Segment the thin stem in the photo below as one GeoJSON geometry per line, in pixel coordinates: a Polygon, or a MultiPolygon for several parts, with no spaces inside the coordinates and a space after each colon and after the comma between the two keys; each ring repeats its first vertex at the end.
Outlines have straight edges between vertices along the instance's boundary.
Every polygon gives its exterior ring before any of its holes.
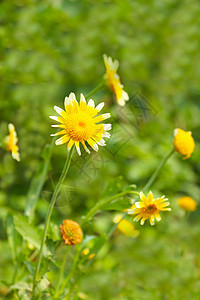
{"type": "Polygon", "coordinates": [[[173,148],[161,162],[152,175],[142,190],[145,191],[152,185],[161,169],[164,165],[166,162],[175,151],[174,148],[173,148]]]}
{"type": "MultiPolygon", "coordinates": [[[[153,183],[157,176],[159,172],[166,162],[174,152],[174,150],[173,148],[165,158],[164,158],[156,169],[155,171],[149,179],[148,181],[142,190],[144,191],[148,189],[153,183]]],[[[90,217],[92,217],[101,206],[97,203],[94,208],[89,211],[82,223],[83,224],[87,221],[88,221],[90,217]]],[[[107,235],[108,239],[110,238],[116,229],[119,223],[127,216],[128,212],[126,211],[123,215],[120,221],[120,222],[114,224],[111,228],[107,235]]],[[[124,192],[118,194],[105,200],[106,203],[106,201],[108,202],[120,196],[130,193],[135,194],[139,196],[139,193],[131,191],[127,192],[124,191],[124,192]]],[[[72,291],[69,291],[69,295],[66,296],[69,296],[65,298],[65,299],[69,299],[69,297],[70,296],[72,291]]],[[[90,261],[88,265],[91,264],[91,261],[90,261]]],[[[79,280],[80,278],[81,274],[78,278],[79,280]]],[[[101,203],[102,204],[103,200],[101,203]]],[[[68,281],[67,282],[68,284],[68,281]]],[[[64,284],[63,285],[64,287],[64,284]]]]}
{"type": "MultiPolygon", "coordinates": [[[[152,175],[149,179],[146,184],[142,190],[143,191],[145,191],[152,185],[161,169],[167,161],[175,151],[174,148],[164,157],[164,158],[158,166],[152,175]]],[[[113,225],[108,233],[108,238],[110,238],[114,232],[120,222],[125,218],[128,213],[127,210],[123,215],[121,219],[118,223],[116,223],[113,225]]]]}
{"type": "Polygon", "coordinates": [[[81,224],[82,227],[87,221],[88,223],[89,219],[93,217],[100,208],[105,205],[109,203],[113,200],[120,197],[125,195],[128,194],[132,194],[139,195],[139,193],[135,191],[126,191],[122,192],[111,197],[106,199],[101,200],[103,201],[98,201],[94,207],[92,207],[92,208],[87,214],[83,220],[81,224]]]}
{"type": "Polygon", "coordinates": [[[48,229],[51,216],[55,203],[56,200],[62,184],[66,176],[69,169],[70,164],[73,152],[74,147],[73,147],[68,154],[68,156],[61,175],[55,189],[53,194],[51,200],[47,214],[45,222],[45,224],[42,239],[37,263],[34,277],[33,282],[33,290],[32,299],[36,298],[35,297],[35,290],[37,281],[38,281],[40,266],[43,254],[43,250],[45,243],[48,229]]]}
{"type": "Polygon", "coordinates": [[[55,294],[55,298],[59,297],[58,296],[58,292],[60,287],[64,272],[64,270],[66,263],[70,248],[70,246],[68,246],[66,250],[65,256],[64,257],[63,262],[60,269],[59,274],[59,275],[56,287],[55,294]]]}
{"type": "MultiPolygon", "coordinates": [[[[98,202],[96,204],[88,213],[85,217],[81,224],[82,227],[86,222],[88,222],[91,217],[93,217],[100,208],[115,199],[125,195],[128,194],[132,194],[139,195],[139,193],[135,191],[125,191],[120,193],[106,199],[101,200],[98,202]]],[[[78,248],[77,251],[72,268],[69,274],[63,284],[60,290],[61,290],[59,294],[60,295],[66,286],[73,275],[75,269],[78,262],[79,255],[81,250],[81,247],[78,251],[78,248]]]]}
{"type": "Polygon", "coordinates": [[[81,249],[81,247],[77,246],[76,250],[76,254],[74,258],[73,264],[70,272],[63,283],[60,289],[59,295],[58,296],[60,295],[66,286],[73,275],[75,269],[78,262],[79,257],[81,249]]]}
{"type": "Polygon", "coordinates": [[[12,280],[12,284],[15,284],[18,270],[19,266],[19,264],[15,263],[15,267],[13,276],[12,280]]]}
{"type": "Polygon", "coordinates": [[[91,91],[86,95],[86,98],[89,98],[90,97],[101,89],[104,85],[104,81],[101,82],[91,91]]]}
{"type": "Polygon", "coordinates": [[[28,216],[28,221],[30,224],[33,218],[36,206],[37,203],[46,178],[46,173],[47,175],[50,160],[55,143],[56,137],[54,137],[51,142],[51,143],[45,150],[46,155],[45,156],[43,160],[42,164],[39,169],[36,173],[32,180],[28,191],[27,198],[26,202],[25,215],[28,216]]]}

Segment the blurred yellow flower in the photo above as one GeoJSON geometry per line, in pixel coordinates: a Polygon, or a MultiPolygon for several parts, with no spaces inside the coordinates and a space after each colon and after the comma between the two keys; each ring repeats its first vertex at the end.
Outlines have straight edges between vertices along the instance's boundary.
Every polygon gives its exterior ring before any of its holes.
{"type": "Polygon", "coordinates": [[[9,135],[6,138],[5,142],[7,147],[10,152],[12,152],[12,156],[14,160],[20,161],[20,155],[18,151],[19,149],[17,145],[18,140],[14,125],[10,123],[11,124],[8,124],[9,135]]]}
{"type": "Polygon", "coordinates": [[[115,216],[113,220],[114,223],[120,223],[117,225],[117,229],[123,234],[128,237],[134,237],[134,238],[138,236],[139,235],[139,231],[135,229],[135,227],[128,221],[124,219],[121,222],[122,216],[122,214],[119,214],[115,216]]]}
{"type": "Polygon", "coordinates": [[[141,218],[140,224],[143,225],[145,221],[145,220],[149,218],[150,224],[153,225],[155,224],[155,217],[157,221],[160,221],[161,219],[159,212],[162,211],[171,211],[171,208],[166,208],[169,204],[169,202],[164,202],[168,200],[164,195],[163,197],[154,199],[153,196],[152,192],[150,191],[147,197],[142,193],[144,192],[140,192],[140,202],[136,202],[132,208],[128,210],[129,215],[130,214],[137,214],[137,215],[134,219],[134,221],[139,221],[141,218]]]}
{"type": "Polygon", "coordinates": [[[75,245],[82,242],[83,236],[83,234],[81,228],[77,222],[70,220],[63,220],[63,221],[62,225],[59,226],[61,234],[62,237],[65,244],[68,245],[75,245]]]}
{"type": "Polygon", "coordinates": [[[105,76],[108,81],[109,84],[114,93],[115,93],[117,102],[120,106],[125,106],[126,101],[130,100],[129,99],[128,93],[123,90],[123,86],[120,81],[119,74],[118,76],[117,71],[119,66],[119,62],[116,60],[114,61],[113,62],[111,57],[106,57],[108,56],[104,54],[103,56],[106,69],[106,74],[105,76]]]}
{"type": "Polygon", "coordinates": [[[192,136],[190,135],[192,134],[191,131],[189,131],[187,132],[179,128],[178,128],[174,130],[174,146],[176,151],[183,155],[185,155],[184,159],[188,159],[190,157],[194,150],[195,146],[194,140],[192,136]]]}
{"type": "Polygon", "coordinates": [[[184,196],[186,197],[182,197],[178,199],[178,205],[183,209],[186,211],[187,211],[191,212],[196,210],[197,206],[197,205],[194,199],[190,198],[192,197],[184,196]]]}
{"type": "Polygon", "coordinates": [[[95,253],[91,253],[88,257],[89,260],[93,259],[96,255],[95,253]]]}
{"type": "Polygon", "coordinates": [[[82,256],[87,255],[88,255],[90,251],[89,248],[84,248],[81,253],[82,256]]]}
{"type": "Polygon", "coordinates": [[[100,110],[103,108],[104,104],[103,102],[95,107],[94,102],[91,98],[87,105],[83,94],[81,94],[80,101],[80,105],[76,100],[75,93],[70,93],[69,97],[65,97],[65,103],[64,101],[65,111],[55,105],[54,108],[59,115],[62,117],[50,116],[50,118],[56,121],[62,123],[58,125],[52,125],[52,127],[58,127],[63,129],[59,132],[50,136],[64,135],[55,141],[56,145],[60,145],[68,142],[68,151],[75,144],[78,154],[81,155],[80,142],[89,154],[90,152],[85,143],[86,142],[96,151],[98,151],[98,145],[102,146],[106,146],[105,142],[103,137],[110,138],[110,134],[108,132],[111,128],[111,124],[105,124],[99,123],[102,121],[110,117],[110,113],[99,115],[100,110]]]}
{"type": "Polygon", "coordinates": [[[84,248],[81,253],[82,256],[87,256],[88,254],[88,260],[90,260],[97,254],[93,253],[89,254],[90,253],[90,249],[88,248],[84,248]]]}

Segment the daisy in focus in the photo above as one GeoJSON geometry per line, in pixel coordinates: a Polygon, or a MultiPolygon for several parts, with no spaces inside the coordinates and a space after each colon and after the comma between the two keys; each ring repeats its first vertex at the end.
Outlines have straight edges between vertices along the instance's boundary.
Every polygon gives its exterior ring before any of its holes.
{"type": "Polygon", "coordinates": [[[178,199],[178,204],[183,210],[191,212],[196,210],[197,209],[197,205],[194,199],[188,196],[184,196],[186,197],[182,197],[178,199]]]}
{"type": "Polygon", "coordinates": [[[174,131],[174,146],[176,151],[183,155],[185,155],[184,159],[188,159],[191,155],[193,152],[195,147],[195,143],[190,131],[187,132],[179,128],[176,128],[174,131]]]}
{"type": "Polygon", "coordinates": [[[70,220],[63,220],[63,221],[62,225],[59,226],[61,235],[63,239],[65,245],[76,245],[82,242],[83,236],[83,234],[80,226],[77,222],[70,220]]]}
{"type": "Polygon", "coordinates": [[[128,93],[123,90],[123,85],[122,85],[118,74],[117,73],[118,68],[119,66],[119,62],[116,60],[114,61],[113,62],[111,57],[106,57],[108,56],[104,54],[103,56],[106,69],[106,74],[105,76],[108,81],[109,84],[114,93],[115,93],[117,102],[120,106],[125,106],[126,101],[130,100],[129,99],[128,93]]]}
{"type": "Polygon", "coordinates": [[[86,143],[92,147],[95,151],[98,151],[98,145],[102,146],[106,146],[104,138],[110,138],[110,133],[106,132],[111,129],[111,124],[102,124],[101,122],[110,117],[110,113],[106,113],[101,115],[99,113],[104,105],[104,101],[95,107],[94,101],[91,98],[87,104],[84,97],[81,93],[80,100],[80,105],[77,101],[74,93],[70,93],[69,97],[65,97],[64,105],[65,107],[65,111],[55,105],[54,108],[60,116],[58,117],[54,116],[50,116],[50,118],[56,121],[62,123],[58,125],[52,125],[52,127],[58,127],[62,129],[60,132],[50,135],[53,136],[61,135],[63,136],[56,140],[56,145],[60,145],[68,143],[68,150],[70,150],[75,143],[78,154],[81,155],[80,144],[82,144],[86,152],[91,153],[86,144],[86,143]]]}
{"type": "Polygon", "coordinates": [[[155,217],[157,221],[161,221],[160,211],[171,211],[171,208],[167,208],[168,204],[170,203],[165,201],[169,200],[163,196],[159,198],[154,199],[152,192],[150,191],[147,197],[142,193],[144,192],[140,192],[140,202],[136,202],[132,208],[128,210],[128,214],[134,214],[138,215],[134,218],[134,221],[139,221],[141,218],[140,224],[143,225],[145,221],[149,218],[150,224],[153,225],[155,224],[155,217]]]}
{"type": "Polygon", "coordinates": [[[7,148],[12,154],[13,159],[14,159],[18,161],[20,161],[20,155],[18,150],[19,150],[18,146],[17,145],[18,140],[16,131],[14,125],[10,123],[11,124],[8,124],[9,135],[6,137],[5,141],[7,148]]]}

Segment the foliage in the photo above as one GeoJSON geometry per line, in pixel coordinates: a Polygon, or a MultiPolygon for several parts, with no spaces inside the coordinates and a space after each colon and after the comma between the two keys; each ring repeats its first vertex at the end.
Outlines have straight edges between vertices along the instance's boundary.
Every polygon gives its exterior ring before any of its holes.
{"type": "MultiPolygon", "coordinates": [[[[80,256],[74,274],[69,278],[71,299],[99,299],[198,299],[200,290],[199,271],[199,210],[188,215],[177,206],[177,199],[182,196],[190,196],[199,202],[200,186],[199,140],[200,136],[199,45],[200,6],[198,1],[177,0],[101,1],[16,0],[11,3],[1,0],[0,44],[1,56],[0,74],[1,78],[0,99],[0,142],[7,136],[7,123],[14,122],[18,134],[21,163],[14,161],[9,153],[0,147],[0,252],[1,256],[0,295],[9,299],[30,299],[32,281],[45,219],[50,199],[63,167],[67,154],[66,146],[54,147],[52,142],[49,115],[53,114],[53,105],[63,106],[63,98],[73,91],[77,96],[82,92],[87,95],[102,79],[105,72],[103,53],[120,61],[119,73],[130,99],[125,108],[117,107],[112,92],[105,88],[92,96],[96,103],[106,101],[106,110],[111,112],[113,127],[111,140],[98,153],[84,154],[80,158],[75,153],[67,178],[56,202],[52,217],[40,273],[42,279],[37,287],[37,293],[43,292],[43,299],[50,299],[56,288],[58,273],[62,266],[66,250],[59,239],[58,226],[69,217],[83,224],[85,238],[79,251],[80,256]],[[85,224],[83,216],[101,199],[106,199],[126,189],[130,185],[135,184],[139,192],[162,159],[172,149],[173,131],[177,127],[192,132],[197,147],[190,159],[183,161],[179,154],[175,153],[163,168],[152,188],[156,196],[165,194],[169,198],[172,212],[163,215],[162,221],[153,228],[148,223],[141,227],[138,223],[134,224],[140,234],[137,239],[127,238],[116,231],[109,240],[106,235],[111,229],[115,213],[127,208],[134,196],[116,199],[100,208],[97,215],[85,224]],[[84,246],[97,255],[91,259],[80,254],[84,246]]],[[[65,281],[73,266],[76,249],[72,247],[68,256],[63,275],[65,281]]],[[[64,290],[62,296],[70,291],[64,290]]],[[[126,217],[132,223],[132,217],[126,217]]]]}

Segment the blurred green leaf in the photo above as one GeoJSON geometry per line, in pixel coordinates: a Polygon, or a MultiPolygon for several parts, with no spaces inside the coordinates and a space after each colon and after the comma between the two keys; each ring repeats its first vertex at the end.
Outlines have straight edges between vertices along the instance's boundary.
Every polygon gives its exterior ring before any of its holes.
{"type": "Polygon", "coordinates": [[[10,286],[8,291],[15,290],[13,289],[24,291],[31,291],[31,285],[30,285],[23,281],[19,282],[15,284],[10,286]]]}
{"type": "Polygon", "coordinates": [[[106,188],[102,196],[102,198],[104,197],[113,196],[113,195],[118,193],[122,191],[124,187],[125,182],[124,181],[123,177],[121,176],[117,176],[119,177],[113,178],[110,179],[106,188]]]}
{"type": "MultiPolygon", "coordinates": [[[[20,234],[23,238],[25,240],[36,247],[38,250],[40,249],[41,237],[39,233],[36,228],[35,228],[27,222],[25,217],[21,215],[15,215],[14,218],[14,222],[15,228],[20,234]]],[[[45,246],[44,249],[44,256],[48,256],[52,254],[51,253],[45,246]]]]}
{"type": "Polygon", "coordinates": [[[49,163],[51,156],[54,143],[54,139],[53,139],[50,145],[47,145],[44,150],[42,156],[44,160],[43,161],[40,165],[39,169],[33,179],[30,186],[27,196],[25,212],[25,215],[29,217],[29,221],[30,223],[33,217],[35,208],[39,197],[43,186],[45,181],[46,176],[48,169],[49,163]]]}
{"type": "Polygon", "coordinates": [[[55,241],[53,242],[60,240],[61,238],[59,230],[59,226],[56,224],[52,222],[50,222],[49,228],[48,230],[48,234],[47,234],[50,239],[52,239],[52,241],[55,241]]]}
{"type": "Polygon", "coordinates": [[[90,251],[90,253],[97,253],[98,251],[103,245],[107,240],[107,238],[105,234],[101,234],[100,236],[93,239],[92,242],[93,240],[93,245],[90,251]]]}
{"type": "Polygon", "coordinates": [[[125,198],[122,197],[122,198],[116,200],[102,207],[103,210],[117,210],[122,211],[124,209],[130,208],[131,204],[131,199],[125,198]]]}
{"type": "Polygon", "coordinates": [[[46,277],[43,277],[38,284],[37,283],[35,295],[39,297],[43,291],[44,292],[46,290],[50,283],[47,279],[46,277]]]}
{"type": "Polygon", "coordinates": [[[17,248],[19,244],[19,235],[15,228],[14,222],[13,220],[13,216],[9,215],[6,218],[6,225],[8,240],[9,246],[11,251],[11,255],[14,263],[16,263],[17,255],[18,255],[17,248]]]}

